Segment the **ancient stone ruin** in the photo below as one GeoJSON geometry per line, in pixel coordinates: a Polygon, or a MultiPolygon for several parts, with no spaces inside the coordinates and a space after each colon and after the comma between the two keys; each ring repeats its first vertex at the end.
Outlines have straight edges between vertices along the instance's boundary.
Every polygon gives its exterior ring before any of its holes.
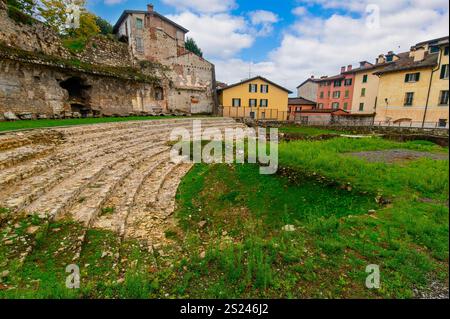
{"type": "Polygon", "coordinates": [[[9,18],[5,3],[0,0],[0,120],[6,120],[38,118],[52,118],[145,115],[212,113],[215,107],[214,84],[214,66],[202,58],[184,50],[184,33],[182,41],[171,38],[172,21],[147,11],[141,14],[146,17],[145,30],[141,31],[150,34],[143,43],[152,53],[148,55],[137,54],[134,41],[119,41],[120,35],[117,30],[117,39],[100,35],[89,39],[83,52],[71,52],[64,47],[59,36],[38,21],[34,21],[31,25],[19,23],[9,18]],[[158,20],[165,20],[167,28],[154,25],[158,20]]]}

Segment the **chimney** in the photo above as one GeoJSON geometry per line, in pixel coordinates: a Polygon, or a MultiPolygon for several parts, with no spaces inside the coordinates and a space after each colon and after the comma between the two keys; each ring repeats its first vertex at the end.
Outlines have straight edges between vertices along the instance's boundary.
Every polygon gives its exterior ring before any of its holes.
{"type": "Polygon", "coordinates": [[[152,4],[148,4],[147,7],[147,11],[149,12],[153,12],[154,10],[154,5],[152,4]]]}
{"type": "Polygon", "coordinates": [[[347,70],[347,71],[351,71],[352,69],[352,65],[348,65],[347,70]]]}
{"type": "Polygon", "coordinates": [[[315,78],[314,75],[311,75],[311,79],[314,79],[315,78]]]}
{"type": "Polygon", "coordinates": [[[342,66],[341,69],[341,73],[344,73],[346,71],[346,67],[344,66],[342,66]]]}

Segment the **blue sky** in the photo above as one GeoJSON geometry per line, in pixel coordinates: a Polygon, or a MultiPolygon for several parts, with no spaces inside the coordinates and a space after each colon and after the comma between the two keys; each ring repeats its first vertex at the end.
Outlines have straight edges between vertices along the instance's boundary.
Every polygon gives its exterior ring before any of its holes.
{"type": "Polygon", "coordinates": [[[448,35],[449,15],[448,0],[271,0],[250,1],[233,0],[88,0],[88,9],[101,16],[114,24],[125,9],[145,10],[147,3],[152,2],[156,10],[190,30],[189,36],[193,37],[202,49],[206,58],[216,65],[217,79],[229,83],[235,82],[248,77],[251,68],[251,75],[262,75],[293,90],[309,76],[333,75],[339,72],[341,66],[351,64],[356,66],[362,60],[373,62],[376,56],[391,50],[399,52],[406,51],[415,43],[437,37],[448,35]]]}

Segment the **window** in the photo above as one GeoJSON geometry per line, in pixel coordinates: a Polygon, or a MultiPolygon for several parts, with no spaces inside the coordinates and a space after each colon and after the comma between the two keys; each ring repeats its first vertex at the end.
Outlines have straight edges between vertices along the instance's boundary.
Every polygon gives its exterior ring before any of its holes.
{"type": "Polygon", "coordinates": [[[351,86],[352,84],[352,79],[347,79],[344,81],[344,85],[347,86],[351,86]]]}
{"type": "Polygon", "coordinates": [[[348,108],[348,102],[345,102],[344,105],[344,110],[347,110],[348,108]]]}
{"type": "Polygon", "coordinates": [[[268,100],[266,99],[261,99],[260,102],[260,107],[268,107],[268,100]]]}
{"type": "Polygon", "coordinates": [[[386,62],[392,62],[393,60],[393,55],[390,55],[386,56],[386,62]]]}
{"type": "Polygon", "coordinates": [[[318,106],[319,109],[323,109],[323,105],[324,107],[323,103],[319,103],[318,106]]]}
{"type": "Polygon", "coordinates": [[[442,65],[441,70],[440,79],[448,79],[449,77],[449,66],[447,63],[446,65],[442,65]]]}
{"type": "Polygon", "coordinates": [[[267,85],[261,85],[261,93],[268,93],[269,91],[269,86],[267,85]]]}
{"type": "Polygon", "coordinates": [[[341,87],[342,83],[342,80],[335,80],[334,83],[334,87],[341,87]]]}
{"type": "Polygon", "coordinates": [[[367,74],[363,76],[363,80],[362,81],[363,83],[367,83],[368,81],[368,75],[367,74]]]}
{"type": "Polygon", "coordinates": [[[440,49],[439,50],[439,46],[435,45],[434,46],[430,46],[429,52],[432,53],[438,53],[440,49]]]}
{"type": "Polygon", "coordinates": [[[257,93],[258,85],[256,84],[249,84],[249,92],[252,93],[257,93]]]}
{"type": "Polygon", "coordinates": [[[349,96],[349,90],[346,90],[345,93],[345,98],[348,98],[349,96]]]}
{"type": "Polygon", "coordinates": [[[405,77],[405,82],[409,83],[414,82],[418,82],[420,78],[420,73],[409,73],[411,74],[406,74],[405,77]]]}
{"type": "Polygon", "coordinates": [[[265,120],[264,119],[266,118],[266,114],[267,113],[263,112],[261,114],[261,119],[265,120]]]}
{"type": "Polygon", "coordinates": [[[439,119],[439,127],[443,128],[447,127],[447,120],[445,119],[439,119]]]}
{"type": "Polygon", "coordinates": [[[136,18],[136,28],[139,29],[143,29],[143,20],[139,18],[136,18]]]}
{"type": "Polygon", "coordinates": [[[334,91],[333,94],[333,98],[340,98],[340,91],[334,91]]]}
{"type": "Polygon", "coordinates": [[[257,99],[249,99],[249,107],[257,107],[257,99]]]}
{"type": "Polygon", "coordinates": [[[241,105],[241,99],[239,98],[233,98],[232,101],[232,106],[235,107],[240,107],[241,105]]]}
{"type": "Polygon", "coordinates": [[[330,92],[329,90],[327,96],[328,94],[328,98],[330,98],[331,94],[331,90],[330,92]]]}
{"type": "Polygon", "coordinates": [[[407,106],[411,106],[413,105],[414,93],[415,92],[407,92],[405,96],[405,98],[404,105],[407,106]]]}
{"type": "Polygon", "coordinates": [[[362,88],[361,91],[361,97],[365,97],[366,95],[366,88],[362,88]]]}
{"type": "Polygon", "coordinates": [[[449,103],[449,91],[447,90],[445,90],[440,92],[439,105],[448,105],[449,103]]]}
{"type": "Polygon", "coordinates": [[[324,97],[324,92],[322,92],[324,91],[320,92],[320,98],[323,99],[324,97]]]}
{"type": "Polygon", "coordinates": [[[359,106],[359,111],[364,111],[364,103],[360,103],[359,106]]]}
{"type": "Polygon", "coordinates": [[[449,46],[446,46],[444,49],[444,55],[447,56],[449,55],[449,46]]]}
{"type": "Polygon", "coordinates": [[[136,50],[140,52],[143,52],[144,50],[142,38],[138,37],[136,37],[136,50]]]}
{"type": "Polygon", "coordinates": [[[332,108],[334,109],[338,109],[339,107],[339,103],[338,102],[334,102],[333,104],[332,102],[332,108]]]}

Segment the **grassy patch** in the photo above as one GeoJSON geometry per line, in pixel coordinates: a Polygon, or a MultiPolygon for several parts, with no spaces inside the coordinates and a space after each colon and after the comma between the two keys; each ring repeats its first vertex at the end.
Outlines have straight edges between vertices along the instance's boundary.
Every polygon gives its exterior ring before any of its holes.
{"type": "Polygon", "coordinates": [[[286,125],[288,126],[283,126],[279,128],[279,132],[283,133],[287,133],[296,134],[307,136],[314,136],[325,135],[336,134],[341,135],[339,134],[343,134],[347,133],[343,131],[338,131],[329,129],[325,129],[317,127],[300,126],[290,125],[286,125]]]}
{"type": "Polygon", "coordinates": [[[0,131],[8,131],[24,129],[43,128],[50,127],[65,126],[82,125],[102,123],[111,123],[116,122],[135,121],[158,120],[176,118],[172,116],[145,116],[139,117],[116,117],[94,118],[72,119],[59,119],[55,120],[51,119],[45,120],[25,120],[10,122],[0,122],[0,131]]]}
{"type": "Polygon", "coordinates": [[[63,39],[62,44],[63,42],[63,46],[73,53],[78,53],[82,52],[85,48],[86,46],[87,40],[83,38],[66,38],[68,39],[63,39]]]}

